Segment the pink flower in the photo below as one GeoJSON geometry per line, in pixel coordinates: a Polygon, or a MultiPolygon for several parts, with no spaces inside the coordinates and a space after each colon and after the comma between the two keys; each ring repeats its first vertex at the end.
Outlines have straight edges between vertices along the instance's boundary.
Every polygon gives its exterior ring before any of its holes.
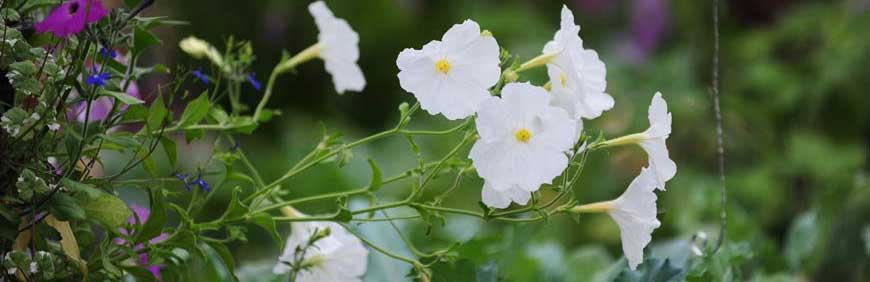
{"type": "Polygon", "coordinates": [[[103,6],[100,0],[72,0],[63,3],[52,11],[45,19],[34,26],[37,32],[51,32],[56,36],[64,38],[70,35],[79,33],[83,30],[86,24],[97,22],[107,15],[107,11],[103,6]]]}

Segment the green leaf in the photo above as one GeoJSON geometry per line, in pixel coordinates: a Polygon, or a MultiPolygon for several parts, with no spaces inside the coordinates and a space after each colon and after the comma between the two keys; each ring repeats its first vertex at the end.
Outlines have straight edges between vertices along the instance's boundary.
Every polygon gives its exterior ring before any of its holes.
{"type": "Polygon", "coordinates": [[[38,70],[36,66],[30,61],[20,61],[22,62],[17,62],[9,64],[9,68],[12,70],[17,71],[26,76],[35,75],[38,70]]]}
{"type": "Polygon", "coordinates": [[[372,171],[372,178],[368,187],[369,191],[375,192],[381,188],[383,184],[382,173],[380,169],[376,163],[373,159],[369,158],[368,162],[372,171]]]}
{"type": "Polygon", "coordinates": [[[432,273],[431,281],[436,282],[470,281],[474,281],[477,275],[475,270],[476,268],[475,264],[470,260],[466,259],[463,259],[455,262],[447,261],[438,262],[431,267],[432,273]]]}
{"type": "Polygon", "coordinates": [[[643,263],[639,265],[636,271],[625,270],[618,275],[614,280],[614,282],[676,282],[683,281],[683,277],[685,276],[685,272],[680,268],[673,266],[668,259],[662,260],[655,258],[646,258],[643,263]]]}
{"type": "Polygon", "coordinates": [[[105,88],[101,88],[100,95],[113,97],[125,104],[130,105],[144,104],[144,101],[138,98],[134,97],[122,92],[106,90],[105,88]]]}
{"type": "Polygon", "coordinates": [[[106,193],[104,191],[95,188],[90,185],[74,181],[65,177],[62,181],[62,185],[71,191],[75,194],[77,198],[83,196],[89,199],[96,199],[106,193]]]}
{"type": "Polygon", "coordinates": [[[251,215],[250,222],[256,225],[261,227],[267,231],[279,245],[279,249],[283,249],[283,241],[281,237],[277,231],[275,222],[271,215],[262,212],[251,215]]]}
{"type": "Polygon", "coordinates": [[[222,261],[226,269],[233,281],[239,281],[235,274],[235,264],[233,256],[228,247],[221,243],[217,242],[207,242],[210,247],[218,254],[222,261]]]}
{"type": "Polygon", "coordinates": [[[139,147],[143,144],[131,136],[118,135],[114,135],[100,134],[98,137],[109,143],[115,144],[123,148],[130,149],[134,149],[139,147]]]}
{"type": "Polygon", "coordinates": [[[79,204],[84,210],[89,218],[93,219],[105,226],[107,230],[115,231],[125,223],[132,215],[131,211],[124,202],[115,196],[107,193],[101,193],[98,197],[94,198],[82,197],[77,198],[79,204]]]}
{"type": "Polygon", "coordinates": [[[133,37],[134,39],[133,48],[132,48],[134,56],[141,54],[145,49],[153,45],[162,44],[162,41],[148,31],[140,27],[134,28],[134,33],[133,37]]]}
{"type": "Polygon", "coordinates": [[[133,105],[128,108],[123,117],[121,121],[140,121],[144,120],[148,117],[148,113],[149,109],[145,106],[141,104],[137,105],[133,105]]]}
{"type": "Polygon", "coordinates": [[[190,102],[186,107],[179,121],[178,122],[182,127],[185,126],[199,123],[201,120],[207,116],[209,112],[210,106],[209,98],[207,92],[204,92],[196,99],[190,102]]]}
{"type": "Polygon", "coordinates": [[[241,189],[237,187],[233,189],[233,190],[230,202],[222,217],[225,220],[229,221],[233,221],[244,217],[250,210],[242,204],[238,196],[241,189]]]}
{"type": "Polygon", "coordinates": [[[188,143],[201,138],[205,135],[205,130],[203,129],[192,129],[188,130],[185,130],[185,141],[188,143]]]}
{"type": "Polygon", "coordinates": [[[48,208],[49,212],[55,216],[59,220],[63,221],[78,220],[82,220],[86,218],[85,210],[80,206],[74,198],[64,193],[55,193],[52,197],[48,208]]]}
{"type": "Polygon", "coordinates": [[[138,266],[122,266],[122,269],[129,274],[134,277],[136,282],[152,282],[156,281],[156,277],[148,270],[142,267],[138,266]]]}
{"type": "Polygon", "coordinates": [[[158,95],[152,104],[149,110],[148,115],[146,119],[146,127],[149,131],[149,134],[154,131],[158,130],[162,125],[168,114],[168,111],[164,104],[163,100],[162,95],[158,95]]]}
{"type": "Polygon", "coordinates": [[[177,151],[177,147],[176,142],[169,138],[165,136],[161,136],[160,141],[163,147],[171,166],[173,167],[177,166],[178,156],[177,151]]]}
{"type": "Polygon", "coordinates": [[[191,253],[196,255],[201,259],[205,259],[206,256],[201,249],[197,245],[198,240],[195,234],[188,230],[179,231],[170,241],[165,242],[166,245],[178,247],[186,250],[191,253]]]}
{"type": "Polygon", "coordinates": [[[165,198],[160,188],[151,189],[150,196],[150,214],[147,221],[143,225],[142,229],[137,235],[135,240],[137,243],[147,241],[160,235],[167,222],[167,213],[165,205],[165,198]]]}

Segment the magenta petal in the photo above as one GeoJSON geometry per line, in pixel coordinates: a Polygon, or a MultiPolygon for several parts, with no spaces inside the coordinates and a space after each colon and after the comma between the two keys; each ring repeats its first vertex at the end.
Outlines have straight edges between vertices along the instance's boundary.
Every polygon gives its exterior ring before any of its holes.
{"type": "Polygon", "coordinates": [[[55,36],[64,37],[81,32],[87,23],[93,23],[98,21],[107,15],[107,11],[99,0],[72,0],[62,4],[50,12],[45,19],[34,26],[37,32],[52,32],[55,36]]]}

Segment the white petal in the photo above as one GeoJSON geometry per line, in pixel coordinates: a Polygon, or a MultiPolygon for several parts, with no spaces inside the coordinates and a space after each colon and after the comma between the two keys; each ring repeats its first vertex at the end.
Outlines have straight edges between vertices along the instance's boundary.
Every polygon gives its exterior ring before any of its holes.
{"type": "Polygon", "coordinates": [[[515,186],[502,191],[497,190],[493,188],[487,183],[485,183],[482,190],[482,201],[488,206],[492,208],[498,208],[500,209],[507,208],[512,201],[520,205],[526,205],[531,196],[531,193],[515,186]]]}
{"type": "Polygon", "coordinates": [[[465,20],[463,23],[454,25],[443,35],[442,40],[445,46],[447,52],[458,52],[468,48],[469,45],[476,40],[481,37],[479,24],[472,20],[465,20]]]}
{"type": "Polygon", "coordinates": [[[608,213],[609,213],[619,226],[623,250],[628,261],[629,267],[633,270],[643,261],[643,250],[647,244],[651,241],[651,232],[660,226],[660,222],[656,218],[657,213],[656,204],[657,197],[653,191],[658,184],[652,173],[644,167],[639,176],[635,178],[624,193],[620,197],[613,201],[612,207],[608,213]]]}
{"type": "Polygon", "coordinates": [[[665,190],[665,183],[675,176],[677,168],[675,162],[670,159],[668,150],[666,146],[665,139],[661,138],[654,138],[650,139],[644,140],[639,144],[647,153],[649,162],[649,166],[656,179],[658,184],[657,187],[662,190],[665,190]]]}
{"type": "Polygon", "coordinates": [[[666,102],[662,97],[662,93],[657,92],[652,99],[649,109],[648,116],[650,127],[646,132],[647,135],[654,137],[667,138],[671,132],[671,127],[672,119],[671,115],[668,111],[666,102]]]}

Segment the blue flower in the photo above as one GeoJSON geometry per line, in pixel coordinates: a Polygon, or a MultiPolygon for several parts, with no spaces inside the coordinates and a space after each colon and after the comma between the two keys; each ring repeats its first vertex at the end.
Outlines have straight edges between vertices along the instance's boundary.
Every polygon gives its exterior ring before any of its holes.
{"type": "Polygon", "coordinates": [[[106,81],[106,80],[110,79],[110,75],[107,73],[99,73],[96,68],[97,67],[93,67],[92,71],[93,70],[91,75],[87,78],[86,83],[89,85],[101,87],[105,85],[106,81]]]}
{"type": "Polygon", "coordinates": [[[253,87],[255,89],[258,91],[260,91],[262,87],[262,85],[256,78],[256,73],[251,73],[246,79],[253,87]]]}
{"type": "Polygon", "coordinates": [[[195,180],[191,183],[194,184],[199,185],[201,189],[205,190],[206,192],[210,192],[211,190],[210,185],[202,178],[202,174],[200,171],[200,173],[196,180],[195,180]]]}
{"type": "Polygon", "coordinates": [[[106,59],[112,58],[112,59],[116,58],[117,54],[117,53],[115,50],[106,48],[107,47],[102,47],[99,51],[100,55],[106,59]]]}
{"type": "Polygon", "coordinates": [[[191,183],[187,181],[187,178],[191,175],[187,174],[176,173],[175,175],[183,184],[188,191],[191,191],[191,183]]]}
{"type": "Polygon", "coordinates": [[[192,74],[196,77],[200,79],[204,84],[208,84],[209,82],[209,78],[202,72],[202,68],[200,67],[193,71],[192,70],[192,74]]]}

